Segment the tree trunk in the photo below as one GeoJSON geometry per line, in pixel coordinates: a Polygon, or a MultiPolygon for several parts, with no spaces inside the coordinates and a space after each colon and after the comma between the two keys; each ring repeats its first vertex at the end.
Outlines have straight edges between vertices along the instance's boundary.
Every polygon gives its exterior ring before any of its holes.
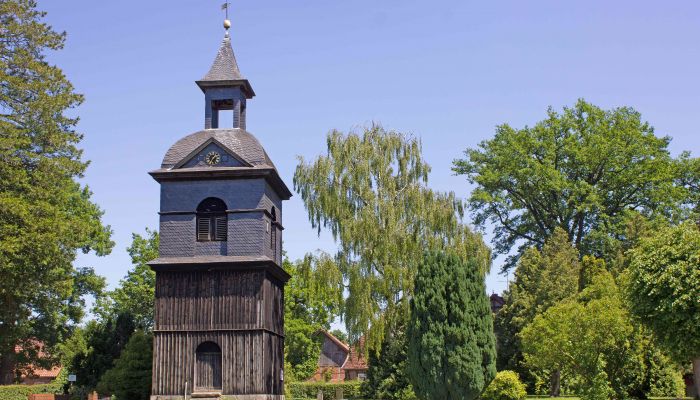
{"type": "Polygon", "coordinates": [[[551,374],[550,379],[550,397],[559,397],[560,395],[560,384],[561,374],[560,370],[556,370],[551,374]]]}
{"type": "Polygon", "coordinates": [[[14,380],[14,354],[5,352],[5,354],[0,354],[0,385],[9,385],[15,383],[14,380]]]}
{"type": "Polygon", "coordinates": [[[693,361],[693,377],[695,390],[695,394],[696,398],[700,398],[700,357],[696,357],[693,361]]]}

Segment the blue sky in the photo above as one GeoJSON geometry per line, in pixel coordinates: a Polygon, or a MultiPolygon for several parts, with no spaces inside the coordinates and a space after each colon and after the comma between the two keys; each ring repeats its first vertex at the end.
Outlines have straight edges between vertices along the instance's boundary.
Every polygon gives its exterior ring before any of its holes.
{"type": "MultiPolygon", "coordinates": [[[[451,163],[463,150],[491,137],[497,124],[506,122],[517,128],[544,119],[546,107],[562,108],[582,97],[602,107],[633,106],[663,135],[673,136],[671,151],[700,151],[697,117],[700,109],[700,2],[693,1],[466,1],[361,0],[245,1],[231,3],[232,41],[241,71],[251,82],[258,96],[248,103],[248,129],[260,139],[289,187],[298,155],[309,159],[325,151],[325,134],[332,129],[350,130],[377,121],[386,127],[412,133],[422,139],[425,157],[432,166],[431,187],[467,197],[470,189],[464,178],[451,175],[451,163]]],[[[158,167],[167,148],[176,140],[203,127],[203,95],[193,82],[206,74],[223,36],[221,0],[137,1],[39,0],[40,9],[48,11],[47,21],[57,29],[69,32],[65,50],[50,55],[50,60],[60,66],[87,100],[78,110],[86,158],[92,160],[85,181],[94,192],[94,199],[106,212],[103,220],[114,228],[115,250],[107,257],[80,256],[79,266],[92,266],[114,286],[131,266],[126,250],[133,232],[143,232],[146,227],[158,228],[159,186],[146,173],[158,167]]],[[[316,249],[334,250],[334,245],[328,233],[318,237],[310,225],[298,195],[284,205],[284,248],[292,259],[316,249]]],[[[505,286],[505,278],[494,273],[487,280],[488,291],[500,292],[505,286]]]]}

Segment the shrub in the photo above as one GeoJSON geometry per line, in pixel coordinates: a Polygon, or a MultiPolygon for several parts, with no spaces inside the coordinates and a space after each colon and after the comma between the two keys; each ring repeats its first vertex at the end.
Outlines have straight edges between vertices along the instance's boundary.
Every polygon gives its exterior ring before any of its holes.
{"type": "Polygon", "coordinates": [[[361,398],[360,393],[360,387],[361,381],[357,380],[353,381],[349,381],[333,383],[325,382],[295,382],[287,383],[285,393],[286,397],[292,399],[303,399],[310,398],[315,399],[318,391],[323,391],[324,399],[335,400],[335,392],[337,388],[343,388],[343,395],[345,399],[357,399],[361,398]]]}
{"type": "Polygon", "coordinates": [[[27,400],[29,394],[48,393],[56,393],[60,392],[60,384],[54,383],[49,384],[25,385],[8,385],[0,386],[0,399],[5,400],[27,400]]]}
{"type": "Polygon", "coordinates": [[[519,376],[516,372],[506,370],[498,372],[493,380],[484,391],[481,396],[481,400],[524,400],[527,395],[525,385],[520,381],[519,376]]]}

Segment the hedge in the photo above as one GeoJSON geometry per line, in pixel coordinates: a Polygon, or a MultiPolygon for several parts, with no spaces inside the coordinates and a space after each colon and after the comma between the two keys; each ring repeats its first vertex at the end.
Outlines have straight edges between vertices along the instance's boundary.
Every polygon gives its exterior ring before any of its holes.
{"type": "Polygon", "coordinates": [[[61,391],[60,384],[53,383],[49,384],[23,385],[6,385],[0,386],[0,399],[5,400],[27,400],[29,394],[48,393],[56,393],[61,391]]]}
{"type": "Polygon", "coordinates": [[[355,380],[335,383],[329,382],[295,382],[287,383],[285,390],[287,398],[292,399],[306,399],[310,398],[315,399],[318,391],[321,390],[324,395],[324,400],[335,400],[335,392],[337,388],[343,388],[343,395],[345,399],[357,399],[361,397],[360,390],[361,381],[355,380]]]}

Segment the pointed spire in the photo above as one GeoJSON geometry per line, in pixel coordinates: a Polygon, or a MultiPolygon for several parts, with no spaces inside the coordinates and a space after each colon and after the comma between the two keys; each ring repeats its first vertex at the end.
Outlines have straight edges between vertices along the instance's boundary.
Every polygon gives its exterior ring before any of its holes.
{"type": "Polygon", "coordinates": [[[223,40],[213,63],[208,73],[204,77],[201,81],[223,81],[240,80],[244,79],[240,72],[231,44],[230,37],[227,35],[223,40]]]}
{"type": "Polygon", "coordinates": [[[228,28],[226,34],[220,46],[215,59],[208,72],[202,79],[196,82],[203,92],[208,87],[240,87],[247,98],[252,98],[255,94],[248,80],[241,75],[231,44],[231,40],[228,34],[228,28]]]}

